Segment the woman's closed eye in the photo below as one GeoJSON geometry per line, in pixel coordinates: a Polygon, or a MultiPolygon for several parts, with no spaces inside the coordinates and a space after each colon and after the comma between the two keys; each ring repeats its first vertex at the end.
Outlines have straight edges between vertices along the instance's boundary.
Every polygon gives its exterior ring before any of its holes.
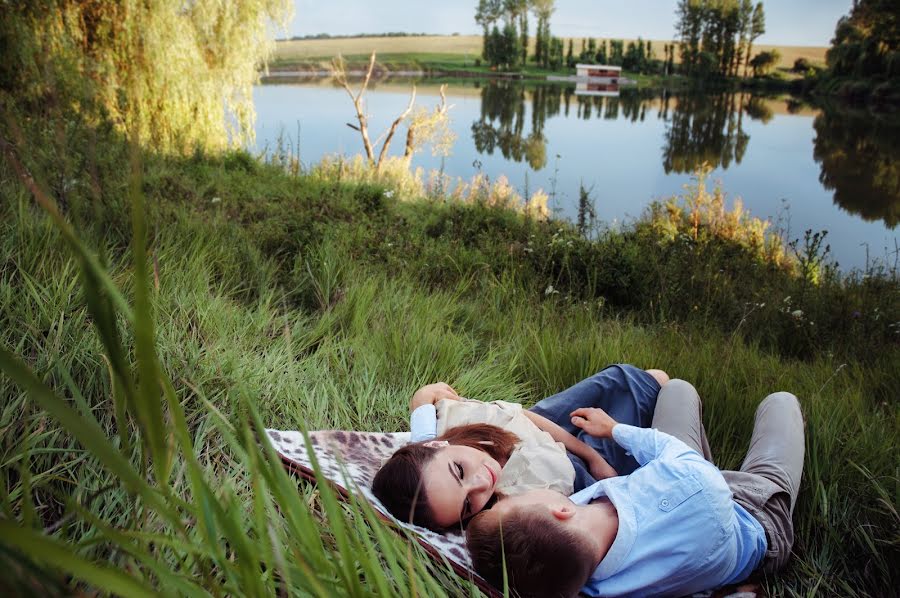
{"type": "MultiPolygon", "coordinates": [[[[464,501],[461,513],[460,514],[460,519],[464,519],[471,514],[471,505],[469,497],[467,495],[464,501]]],[[[464,478],[464,469],[460,462],[454,462],[455,467],[458,481],[461,482],[464,478]]]]}

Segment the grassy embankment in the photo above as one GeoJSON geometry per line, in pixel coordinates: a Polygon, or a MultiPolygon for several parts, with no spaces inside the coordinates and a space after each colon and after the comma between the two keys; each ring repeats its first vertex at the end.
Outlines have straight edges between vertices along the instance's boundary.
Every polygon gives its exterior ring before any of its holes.
{"type": "MultiPolygon", "coordinates": [[[[476,66],[476,60],[480,58],[482,41],[480,36],[413,36],[407,37],[371,37],[330,39],[284,40],[277,43],[275,56],[271,64],[271,71],[327,71],[332,57],[342,54],[352,69],[363,69],[372,51],[377,51],[379,66],[386,71],[409,71],[436,74],[466,74],[488,76],[497,74],[486,66],[476,66]]],[[[804,57],[814,64],[824,65],[826,47],[777,46],[757,45],[755,51],[777,49],[782,57],[776,68],[787,76],[796,59],[804,57]]],[[[626,77],[635,80],[639,86],[656,86],[663,82],[676,83],[683,78],[625,73],[626,77]]],[[[570,75],[575,73],[570,69],[549,71],[530,64],[514,74],[529,77],[543,78],[549,75],[570,75]]],[[[663,57],[663,45],[670,41],[654,40],[650,42],[655,56],[663,57]]],[[[575,53],[580,52],[582,39],[577,37],[574,41],[575,53]]],[[[532,39],[530,53],[534,51],[532,39]]],[[[566,49],[569,40],[565,38],[566,49]]]]}
{"type": "Polygon", "coordinates": [[[807,421],[807,460],[796,518],[797,551],[785,574],[767,581],[773,594],[888,595],[897,584],[897,542],[898,308],[896,270],[842,279],[819,263],[815,246],[793,261],[758,243],[753,222],[721,212],[714,196],[697,189],[688,199],[697,209],[659,208],[655,218],[588,240],[568,225],[537,220],[492,204],[491,191],[473,191],[464,202],[407,190],[383,179],[359,183],[360,171],[332,166],[294,175],[241,154],[181,159],[148,156],[135,186],[125,149],[51,131],[32,154],[19,142],[15,152],[57,200],[84,243],[67,239],[62,219],[53,224],[7,164],[0,166],[0,343],[4,350],[0,391],[3,580],[33,594],[70,592],[75,584],[131,596],[144,591],[269,595],[292,588],[320,595],[455,594],[473,591],[353,507],[339,507],[328,492],[288,480],[276,460],[262,459],[255,439],[259,426],[399,430],[407,426],[407,399],[420,384],[444,379],[466,396],[532,403],[615,361],[660,368],[695,383],[705,401],[704,415],[718,466],[737,467],[746,449],[755,405],[769,392],[786,389],[799,395],[807,421]],[[147,228],[146,247],[132,234],[147,228]]]}

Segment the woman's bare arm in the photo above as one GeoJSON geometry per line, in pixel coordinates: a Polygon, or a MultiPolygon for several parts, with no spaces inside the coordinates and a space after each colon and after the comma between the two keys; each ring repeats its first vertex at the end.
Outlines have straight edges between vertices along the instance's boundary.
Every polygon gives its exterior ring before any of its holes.
{"type": "Polygon", "coordinates": [[[410,403],[410,412],[421,406],[429,404],[435,405],[438,401],[445,399],[456,400],[458,401],[462,399],[457,394],[454,389],[444,382],[433,383],[422,387],[414,393],[410,403]]]}
{"type": "Polygon", "coordinates": [[[540,415],[524,409],[523,413],[540,429],[550,434],[554,440],[563,444],[567,450],[581,458],[587,465],[592,476],[597,480],[617,476],[617,473],[597,451],[577,438],[555,423],[540,415]]]}

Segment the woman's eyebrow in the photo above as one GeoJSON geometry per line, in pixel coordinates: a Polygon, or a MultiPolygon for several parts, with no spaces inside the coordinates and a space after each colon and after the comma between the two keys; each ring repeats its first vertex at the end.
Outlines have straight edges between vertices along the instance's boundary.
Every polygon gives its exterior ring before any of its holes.
{"type": "Polygon", "coordinates": [[[448,462],[448,470],[450,471],[451,475],[456,482],[462,487],[462,485],[461,481],[458,476],[458,475],[454,470],[452,464],[452,462],[448,462]]]}

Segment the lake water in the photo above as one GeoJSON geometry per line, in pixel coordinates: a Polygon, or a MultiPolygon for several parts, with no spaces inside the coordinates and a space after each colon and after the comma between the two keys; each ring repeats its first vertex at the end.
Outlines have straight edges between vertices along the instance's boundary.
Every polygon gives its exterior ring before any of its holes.
{"type": "MultiPolygon", "coordinates": [[[[638,217],[650,201],[678,195],[702,162],[712,165],[711,183],[720,181],[731,202],[738,196],[753,216],[768,219],[787,232],[789,239],[802,237],[805,230],[827,230],[832,254],[844,270],[865,266],[868,257],[896,260],[900,231],[900,118],[834,107],[812,108],[789,98],[763,98],[746,93],[673,95],[622,89],[619,97],[577,96],[574,86],[522,84],[503,81],[474,81],[449,85],[447,93],[453,130],[458,135],[450,157],[434,157],[427,149],[414,156],[413,165],[468,179],[482,171],[493,180],[504,174],[517,189],[553,191],[551,207],[564,218],[576,218],[580,183],[590,189],[597,219],[611,225],[638,217]]],[[[302,163],[309,166],[328,154],[354,154],[363,152],[359,133],[344,125],[356,122],[352,103],[345,91],[327,80],[260,84],[255,89],[257,151],[272,151],[280,139],[298,145],[302,163]]],[[[374,84],[367,95],[373,141],[407,105],[411,81],[374,84]]],[[[437,84],[419,82],[417,105],[430,108],[439,102],[437,84]]],[[[402,154],[406,128],[401,128],[393,142],[391,154],[402,154]]]]}

